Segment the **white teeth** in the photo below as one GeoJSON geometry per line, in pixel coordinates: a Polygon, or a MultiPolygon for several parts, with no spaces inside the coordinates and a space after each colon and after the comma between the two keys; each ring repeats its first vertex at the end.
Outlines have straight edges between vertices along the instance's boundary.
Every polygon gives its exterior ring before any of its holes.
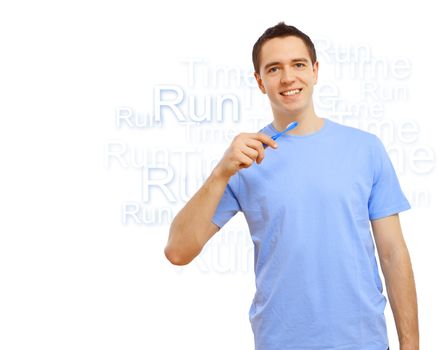
{"type": "Polygon", "coordinates": [[[295,95],[297,94],[302,90],[298,89],[294,89],[296,90],[291,90],[284,92],[280,93],[283,95],[289,96],[291,95],[295,95]]]}

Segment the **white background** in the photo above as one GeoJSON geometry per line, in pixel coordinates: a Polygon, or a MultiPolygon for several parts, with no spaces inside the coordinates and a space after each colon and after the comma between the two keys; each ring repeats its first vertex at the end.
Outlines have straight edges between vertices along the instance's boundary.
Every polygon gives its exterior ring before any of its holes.
{"type": "MultiPolygon", "coordinates": [[[[1,146],[0,199],[0,349],[252,349],[254,340],[247,315],[254,292],[251,243],[243,215],[237,214],[191,264],[183,267],[172,266],[163,255],[169,228],[169,220],[136,223],[123,221],[122,207],[125,202],[141,203],[145,177],[134,165],[136,155],[150,162],[148,153],[163,149],[173,152],[184,148],[189,142],[180,123],[169,113],[163,117],[162,128],[116,126],[116,109],[127,106],[138,113],[152,114],[154,87],[167,84],[181,86],[186,93],[202,94],[245,93],[246,86],[225,86],[188,89],[187,68],[182,62],[187,58],[204,59],[209,67],[217,65],[237,66],[251,73],[251,47],[265,29],[281,21],[297,26],[312,38],[330,41],[336,48],[367,46],[375,57],[389,63],[401,57],[411,62],[411,74],[404,81],[382,76],[378,84],[401,86],[409,92],[407,100],[386,101],[384,118],[396,128],[403,121],[415,122],[420,132],[414,145],[395,140],[407,163],[395,163],[400,181],[414,208],[400,215],[414,269],[418,295],[422,349],[437,349],[438,341],[434,330],[438,320],[438,290],[434,269],[437,265],[436,242],[436,166],[437,133],[436,91],[438,51],[435,44],[437,28],[431,2],[371,1],[359,3],[343,1],[192,2],[162,1],[156,4],[144,1],[39,1],[7,1],[0,4],[0,138],[1,146]],[[107,161],[106,146],[118,142],[126,146],[127,165],[107,161]],[[425,153],[430,160],[415,163],[413,149],[425,153]],[[425,194],[426,200],[416,203],[418,194],[425,194]]],[[[335,84],[347,101],[358,102],[361,80],[354,76],[334,77],[334,65],[321,59],[319,84],[335,84]]],[[[242,110],[240,122],[205,125],[239,132],[256,130],[248,122],[251,113],[265,116],[268,123],[272,118],[265,97],[260,94],[255,101],[262,107],[242,110]]],[[[231,141],[225,137],[214,144],[190,145],[199,155],[194,160],[217,160],[231,141]]],[[[184,196],[176,192],[177,202],[171,202],[157,188],[143,207],[152,212],[162,206],[172,207],[174,215],[185,203],[184,196]]],[[[397,334],[388,302],[386,312],[391,350],[398,348],[397,334]]],[[[176,178],[181,178],[175,158],[171,158],[176,178]]],[[[379,134],[387,147],[391,147],[390,140],[379,134]]],[[[328,112],[319,110],[319,116],[332,117],[328,112]]],[[[209,163],[201,169],[208,176],[209,163]]],[[[194,195],[196,186],[192,185],[188,194],[194,195]]]]}

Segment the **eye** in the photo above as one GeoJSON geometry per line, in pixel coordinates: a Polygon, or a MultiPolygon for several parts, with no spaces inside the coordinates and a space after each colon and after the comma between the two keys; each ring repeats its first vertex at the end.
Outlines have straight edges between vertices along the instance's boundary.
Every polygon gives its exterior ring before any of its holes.
{"type": "Polygon", "coordinates": [[[305,64],[301,63],[297,63],[295,66],[298,68],[304,68],[305,66],[305,64]]]}
{"type": "Polygon", "coordinates": [[[278,70],[278,67],[273,67],[269,69],[268,72],[271,73],[275,73],[276,70],[278,70]]]}

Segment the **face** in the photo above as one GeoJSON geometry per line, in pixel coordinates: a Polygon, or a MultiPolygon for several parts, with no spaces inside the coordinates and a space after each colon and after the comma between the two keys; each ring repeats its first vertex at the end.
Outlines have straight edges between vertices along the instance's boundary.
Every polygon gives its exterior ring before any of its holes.
{"type": "Polygon", "coordinates": [[[286,36],[288,37],[274,38],[269,40],[263,44],[260,54],[260,74],[254,73],[260,89],[263,93],[268,95],[274,114],[278,116],[288,116],[303,113],[308,109],[313,107],[313,102],[312,98],[313,90],[313,86],[317,83],[318,69],[318,61],[312,66],[310,55],[304,43],[300,38],[293,36],[286,36]]]}

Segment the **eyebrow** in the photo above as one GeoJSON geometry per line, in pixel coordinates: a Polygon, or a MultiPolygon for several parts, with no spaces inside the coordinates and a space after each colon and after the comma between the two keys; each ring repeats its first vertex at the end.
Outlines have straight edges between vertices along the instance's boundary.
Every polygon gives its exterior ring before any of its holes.
{"type": "MultiPolygon", "coordinates": [[[[309,63],[309,60],[306,58],[296,58],[289,61],[292,63],[301,62],[305,61],[303,62],[309,63]]],[[[277,62],[272,62],[268,63],[264,66],[264,70],[265,70],[272,66],[281,64],[281,62],[277,62]]]]}

